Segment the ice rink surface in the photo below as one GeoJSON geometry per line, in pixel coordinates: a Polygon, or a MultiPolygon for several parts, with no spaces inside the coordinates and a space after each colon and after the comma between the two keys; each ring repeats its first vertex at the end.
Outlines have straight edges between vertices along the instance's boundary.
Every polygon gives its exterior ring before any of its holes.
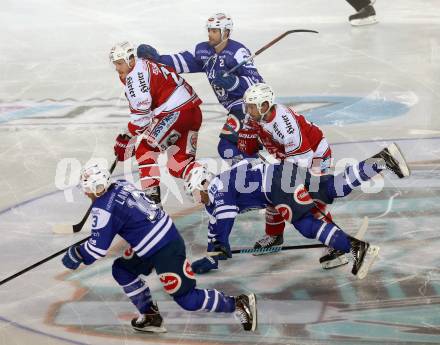
{"type": "MultiPolygon", "coordinates": [[[[379,259],[365,280],[355,280],[348,266],[325,272],[319,266],[320,249],[291,251],[258,257],[240,254],[221,264],[220,271],[197,277],[200,287],[216,287],[229,293],[256,292],[259,303],[259,331],[246,334],[230,315],[183,312],[163,291],[154,273],[146,279],[165,319],[168,333],[161,335],[134,334],[128,324],[136,311],[111,276],[111,264],[125,246],[122,240],[115,240],[109,257],[72,273],[63,268],[58,257],[0,287],[0,345],[45,344],[301,344],[440,344],[439,200],[440,196],[440,2],[436,0],[378,0],[375,6],[380,24],[354,29],[346,20],[353,10],[343,0],[249,1],[91,1],[43,0],[22,2],[3,0],[1,4],[0,87],[0,280],[87,236],[87,229],[76,235],[53,235],[53,224],[78,222],[90,204],[73,185],[81,164],[93,158],[113,162],[113,140],[126,123],[128,111],[119,81],[108,60],[108,51],[115,42],[127,39],[136,44],[148,42],[164,54],[193,49],[196,43],[206,40],[205,21],[212,12],[229,11],[235,22],[232,37],[255,51],[285,30],[302,28],[319,30],[320,35],[302,34],[288,36],[254,60],[266,82],[272,85],[280,101],[291,105],[323,128],[333,148],[335,160],[367,158],[392,141],[398,142],[410,165],[413,176],[403,181],[388,175],[374,184],[383,187],[379,193],[354,192],[348,199],[338,201],[330,208],[337,223],[354,235],[364,216],[370,217],[366,239],[382,248],[379,259]]],[[[187,242],[187,253],[190,260],[202,256],[206,245],[207,217],[172,187],[164,204],[187,242]]],[[[199,137],[198,157],[216,157],[217,136],[225,116],[203,74],[186,76],[203,100],[204,121],[199,137]]],[[[231,238],[232,247],[249,247],[264,234],[264,217],[259,211],[238,216],[231,238]]],[[[136,164],[118,165],[115,175],[136,180],[136,164]]],[[[313,243],[289,229],[285,235],[285,245],[313,243]]],[[[165,176],[164,185],[182,185],[165,176]]]]}

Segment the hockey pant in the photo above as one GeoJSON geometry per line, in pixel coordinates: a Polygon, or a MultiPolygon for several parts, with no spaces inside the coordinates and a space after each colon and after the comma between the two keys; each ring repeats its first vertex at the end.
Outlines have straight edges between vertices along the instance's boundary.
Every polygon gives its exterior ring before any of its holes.
{"type": "MultiPolygon", "coordinates": [[[[284,233],[285,225],[284,219],[282,215],[272,206],[267,206],[265,214],[265,218],[266,222],[265,231],[267,235],[274,236],[282,235],[284,233]]],[[[318,219],[322,219],[327,222],[331,222],[332,218],[331,214],[327,210],[327,205],[319,200],[314,200],[315,206],[311,211],[314,216],[318,219]]],[[[312,165],[315,166],[317,161],[320,166],[321,173],[324,174],[328,172],[330,166],[331,156],[324,159],[317,159],[313,161],[312,165]]]]}
{"type": "Polygon", "coordinates": [[[112,273],[114,278],[141,314],[145,313],[149,309],[153,302],[150,290],[141,276],[150,274],[154,268],[163,286],[165,292],[173,297],[173,298],[183,309],[191,311],[201,310],[211,312],[221,312],[232,313],[235,309],[235,301],[233,297],[226,295],[222,292],[215,289],[200,289],[196,288],[196,280],[190,264],[186,257],[185,245],[183,240],[179,234],[178,237],[167,244],[152,255],[147,258],[140,258],[136,255],[130,258],[120,257],[113,262],[112,273]]]}
{"type": "Polygon", "coordinates": [[[164,116],[157,116],[147,130],[142,134],[143,138],[136,149],[135,154],[138,164],[142,189],[160,185],[160,171],[158,163],[158,158],[161,152],[167,152],[168,158],[167,168],[172,176],[182,179],[184,174],[190,170],[184,168],[190,167],[189,163],[193,162],[196,154],[198,133],[202,120],[202,113],[198,106],[193,108],[175,112],[164,116]]]}

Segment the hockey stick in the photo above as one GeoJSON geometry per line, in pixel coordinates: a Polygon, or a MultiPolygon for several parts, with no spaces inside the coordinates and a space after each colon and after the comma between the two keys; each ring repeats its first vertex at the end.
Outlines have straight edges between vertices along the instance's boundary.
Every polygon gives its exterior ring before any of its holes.
{"type": "Polygon", "coordinates": [[[232,73],[245,64],[278,42],[286,36],[293,33],[307,32],[310,33],[318,33],[318,31],[305,29],[297,29],[293,30],[289,30],[280,35],[255,52],[254,54],[249,57],[245,59],[225,73],[224,76],[227,76],[232,73]]]}
{"type": "Polygon", "coordinates": [[[275,253],[280,251],[291,250],[303,249],[318,248],[322,248],[327,247],[323,244],[319,243],[317,244],[300,245],[292,246],[276,246],[265,248],[259,248],[255,249],[253,248],[249,248],[237,249],[231,250],[231,254],[262,254],[275,253]]]}
{"type": "MultiPolygon", "coordinates": [[[[69,233],[76,233],[80,231],[83,227],[85,223],[87,220],[92,208],[92,205],[90,205],[86,213],[82,219],[79,223],[73,225],[67,224],[55,224],[52,229],[54,233],[58,233],[62,234],[69,233]]],[[[109,171],[111,175],[112,174],[117,164],[118,160],[116,157],[109,171]]]]}
{"type": "Polygon", "coordinates": [[[0,286],[17,277],[33,269],[33,268],[37,267],[67,251],[71,246],[74,246],[79,245],[87,241],[90,237],[89,235],[88,237],[81,240],[53,254],[48,257],[47,257],[16,273],[0,281],[0,286]]]}

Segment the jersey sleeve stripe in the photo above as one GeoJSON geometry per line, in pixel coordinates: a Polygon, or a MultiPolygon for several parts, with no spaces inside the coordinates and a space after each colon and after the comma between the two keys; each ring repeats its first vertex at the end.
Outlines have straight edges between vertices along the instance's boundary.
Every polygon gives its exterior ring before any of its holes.
{"type": "Polygon", "coordinates": [[[173,61],[174,67],[177,73],[181,73],[182,72],[179,61],[177,60],[179,59],[177,59],[175,54],[174,54],[172,55],[171,56],[171,57],[173,61]]]}
{"type": "Polygon", "coordinates": [[[236,212],[225,212],[223,213],[222,213],[216,216],[217,220],[224,219],[234,218],[236,217],[238,213],[236,212]]]}
{"type": "Polygon", "coordinates": [[[88,248],[94,252],[102,256],[105,256],[107,254],[107,250],[104,250],[92,245],[92,244],[89,243],[91,242],[87,242],[88,248]]]}
{"type": "Polygon", "coordinates": [[[180,54],[177,54],[177,56],[180,62],[182,67],[183,73],[187,73],[190,72],[189,68],[182,54],[178,53],[180,54]]]}
{"type": "Polygon", "coordinates": [[[245,80],[249,87],[253,85],[253,84],[252,80],[248,77],[247,76],[243,76],[241,77],[245,80]]]}
{"type": "Polygon", "coordinates": [[[215,211],[213,213],[214,216],[219,213],[226,210],[238,210],[238,207],[233,205],[223,205],[225,206],[221,206],[215,209],[215,211]]]}
{"type": "Polygon", "coordinates": [[[85,244],[84,248],[87,253],[88,254],[96,260],[100,259],[103,257],[99,255],[90,250],[88,246],[88,243],[86,243],[86,246],[85,244]]]}
{"type": "Polygon", "coordinates": [[[172,219],[168,217],[168,221],[167,223],[148,245],[145,247],[139,252],[138,253],[139,256],[143,256],[144,255],[154,247],[166,234],[172,227],[173,225],[172,219]]]}
{"type": "Polygon", "coordinates": [[[133,250],[137,252],[158,232],[159,232],[164,225],[169,220],[169,216],[164,216],[149,232],[138,244],[138,245],[133,248],[133,250]]]}

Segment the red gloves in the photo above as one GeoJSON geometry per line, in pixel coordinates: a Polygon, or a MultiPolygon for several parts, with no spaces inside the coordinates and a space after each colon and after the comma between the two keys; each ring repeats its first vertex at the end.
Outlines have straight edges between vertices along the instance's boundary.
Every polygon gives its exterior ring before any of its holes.
{"type": "Polygon", "coordinates": [[[255,154],[255,153],[259,151],[258,132],[256,129],[251,128],[249,129],[241,129],[238,134],[238,137],[237,146],[239,150],[250,156],[255,154]]]}
{"type": "Polygon", "coordinates": [[[114,148],[114,152],[118,159],[118,161],[123,161],[133,156],[135,151],[135,139],[126,134],[119,134],[117,138],[116,137],[116,142],[114,148]]]}

